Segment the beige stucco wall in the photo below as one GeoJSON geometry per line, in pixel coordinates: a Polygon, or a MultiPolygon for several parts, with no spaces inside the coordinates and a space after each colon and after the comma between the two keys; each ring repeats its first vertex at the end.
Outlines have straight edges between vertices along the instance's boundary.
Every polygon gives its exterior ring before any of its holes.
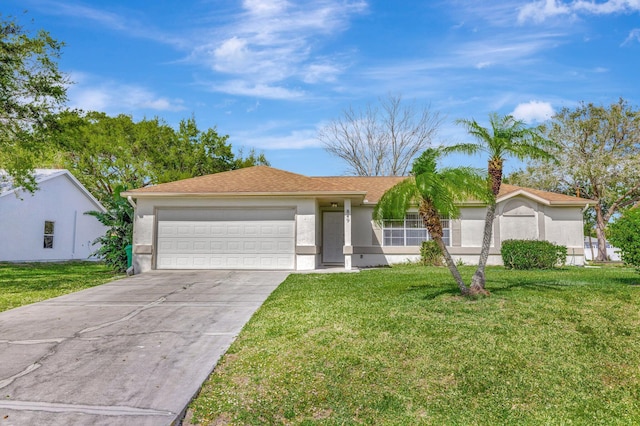
{"type": "Polygon", "coordinates": [[[317,203],[313,198],[263,197],[229,198],[185,197],[179,198],[144,198],[136,200],[136,208],[134,221],[133,250],[133,264],[135,273],[145,272],[153,269],[156,225],[156,210],[166,208],[226,208],[236,207],[244,208],[289,207],[294,208],[296,213],[296,270],[311,270],[316,268],[317,250],[317,203]]]}
{"type": "Polygon", "coordinates": [[[565,245],[568,247],[576,247],[583,248],[584,243],[583,230],[583,217],[581,208],[576,207],[572,208],[544,207],[545,217],[546,239],[557,244],[565,245]]]}
{"type": "Polygon", "coordinates": [[[515,197],[502,203],[498,203],[497,212],[499,219],[501,241],[514,239],[527,240],[545,239],[544,224],[539,221],[544,215],[543,207],[534,201],[520,197],[515,197]]]}
{"type": "Polygon", "coordinates": [[[372,222],[372,217],[373,207],[365,206],[361,207],[354,207],[352,210],[352,246],[369,246],[373,244],[373,226],[376,226],[372,222]]]}
{"type": "MultiPolygon", "coordinates": [[[[312,270],[322,265],[322,212],[328,209],[312,198],[265,197],[226,198],[185,197],[169,199],[137,199],[134,233],[134,268],[136,273],[150,270],[153,266],[153,250],[156,222],[155,213],[157,208],[239,207],[244,208],[290,207],[296,210],[296,270],[312,270]]],[[[569,247],[570,264],[584,264],[582,244],[582,215],[580,207],[550,207],[541,205],[525,197],[515,197],[497,206],[498,215],[494,223],[493,241],[488,264],[501,264],[500,241],[510,238],[523,238],[544,239],[569,247]]],[[[351,234],[353,266],[360,267],[385,265],[419,259],[419,247],[382,247],[382,231],[372,220],[373,205],[352,206],[351,234]]],[[[451,254],[456,259],[468,264],[476,264],[481,245],[486,211],[485,207],[468,206],[461,208],[460,221],[453,226],[451,254]]]]}
{"type": "Polygon", "coordinates": [[[486,213],[486,207],[464,207],[460,209],[460,247],[481,247],[486,213]]]}
{"type": "MultiPolygon", "coordinates": [[[[551,207],[542,205],[526,197],[515,197],[498,204],[488,265],[501,265],[500,241],[507,239],[545,239],[554,243],[568,247],[568,264],[584,265],[582,213],[580,207],[551,207]]],[[[372,207],[360,208],[358,216],[359,225],[354,228],[354,249],[353,264],[360,267],[382,265],[419,260],[419,251],[417,247],[382,247],[382,231],[371,220],[372,207]],[[368,228],[364,226],[367,222],[368,228]]],[[[449,250],[454,260],[469,264],[477,264],[483,236],[486,207],[478,206],[467,206],[460,209],[460,218],[455,224],[452,220],[452,246],[449,250]]]]}

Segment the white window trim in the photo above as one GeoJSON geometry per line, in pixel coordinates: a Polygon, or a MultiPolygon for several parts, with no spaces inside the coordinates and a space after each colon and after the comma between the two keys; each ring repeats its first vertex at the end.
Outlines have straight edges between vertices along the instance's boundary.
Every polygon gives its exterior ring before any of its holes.
{"type": "Polygon", "coordinates": [[[45,250],[52,249],[55,247],[55,221],[47,220],[44,221],[43,243],[43,247],[45,250]],[[47,237],[51,237],[51,247],[46,247],[46,241],[47,237]],[[47,223],[51,223],[52,228],[52,232],[51,233],[47,233],[47,223]]]}
{"type": "MultiPolygon", "coordinates": [[[[431,240],[430,234],[426,230],[422,219],[417,212],[408,212],[403,220],[384,220],[382,227],[382,246],[409,247],[415,247],[420,245],[407,245],[407,231],[412,230],[425,229],[426,237],[425,241],[431,240]],[[391,236],[387,237],[387,233],[392,231],[402,231],[402,236],[403,244],[399,245],[393,244],[385,244],[385,240],[393,238],[391,236]],[[390,226],[392,222],[397,225],[395,226],[390,226]],[[402,226],[397,226],[401,222],[402,222],[402,226]]],[[[447,247],[451,245],[451,219],[442,219],[441,221],[443,229],[443,239],[447,247]]]]}

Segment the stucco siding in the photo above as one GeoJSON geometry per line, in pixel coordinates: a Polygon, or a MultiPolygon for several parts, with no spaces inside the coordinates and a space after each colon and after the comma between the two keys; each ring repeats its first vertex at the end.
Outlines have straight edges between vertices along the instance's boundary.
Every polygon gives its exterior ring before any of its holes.
{"type": "Polygon", "coordinates": [[[2,220],[0,227],[0,261],[55,261],[88,259],[98,247],[92,245],[94,240],[105,233],[106,229],[97,219],[83,213],[100,208],[65,175],[60,175],[39,184],[39,188],[34,194],[19,192],[21,199],[10,193],[0,198],[0,216],[2,220]],[[44,248],[44,221],[54,221],[53,248],[44,248]]]}
{"type": "Polygon", "coordinates": [[[157,220],[157,210],[169,209],[228,208],[243,208],[256,210],[262,208],[292,208],[296,211],[295,236],[295,245],[300,247],[295,257],[296,261],[296,270],[315,269],[317,254],[317,205],[315,199],[280,197],[221,198],[187,197],[178,198],[142,198],[137,200],[133,241],[134,245],[134,271],[138,273],[150,270],[154,267],[157,220]]]}
{"type": "Polygon", "coordinates": [[[569,208],[545,207],[545,226],[548,240],[556,244],[563,245],[574,248],[583,248],[584,243],[583,228],[583,218],[581,208],[569,208]]]}
{"type": "Polygon", "coordinates": [[[373,208],[365,206],[366,207],[354,207],[352,210],[352,246],[369,246],[373,244],[372,237],[372,231],[373,227],[372,220],[372,216],[373,208]]]}
{"type": "Polygon", "coordinates": [[[523,197],[516,197],[499,204],[497,210],[499,216],[501,241],[514,239],[527,240],[537,240],[542,238],[538,214],[545,214],[539,211],[541,207],[536,203],[523,197]]]}
{"type": "MultiPolygon", "coordinates": [[[[156,241],[157,211],[164,209],[231,208],[251,209],[288,207],[295,210],[295,270],[311,270],[323,266],[323,211],[343,212],[341,207],[330,207],[314,198],[253,196],[252,197],[211,197],[139,198],[137,202],[134,237],[134,266],[136,272],[143,272],[154,268],[154,254],[156,241]]],[[[546,207],[528,198],[517,196],[497,205],[497,216],[494,223],[493,242],[488,264],[501,264],[500,241],[513,238],[544,239],[573,248],[569,252],[572,257],[571,264],[583,264],[582,243],[582,217],[580,208],[570,207],[546,207]]],[[[419,260],[419,247],[382,247],[382,231],[372,220],[373,205],[354,205],[351,209],[351,245],[345,248],[345,267],[348,259],[357,267],[377,266],[419,260]]],[[[461,208],[461,218],[453,222],[451,255],[455,259],[471,265],[477,263],[482,241],[486,207],[466,206],[461,208]]]]}
{"type": "Polygon", "coordinates": [[[481,247],[486,213],[486,207],[465,207],[460,209],[460,247],[481,247]]]}

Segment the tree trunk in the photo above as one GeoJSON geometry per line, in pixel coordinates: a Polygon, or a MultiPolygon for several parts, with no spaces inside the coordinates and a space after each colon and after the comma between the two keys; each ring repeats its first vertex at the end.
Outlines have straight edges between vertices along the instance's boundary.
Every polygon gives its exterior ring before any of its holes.
{"type": "Polygon", "coordinates": [[[493,222],[495,217],[496,207],[495,199],[497,199],[501,185],[503,170],[503,159],[499,157],[494,157],[489,160],[488,165],[489,188],[493,196],[492,200],[487,207],[481,252],[477,269],[472,278],[471,285],[471,292],[477,294],[488,294],[485,289],[486,278],[485,277],[485,269],[490,249],[493,227],[493,222]]]}
{"type": "Polygon", "coordinates": [[[485,275],[485,270],[488,259],[491,243],[493,227],[493,222],[495,217],[496,207],[496,203],[491,203],[487,208],[482,246],[478,266],[472,278],[471,285],[472,291],[479,292],[484,292],[486,280],[485,275]]]}
{"type": "Polygon", "coordinates": [[[596,215],[596,234],[598,242],[598,250],[597,261],[607,261],[606,241],[605,232],[606,222],[600,205],[598,203],[595,207],[596,215]]]}
{"type": "Polygon", "coordinates": [[[470,294],[469,288],[465,284],[443,240],[443,232],[440,217],[432,204],[426,200],[423,199],[420,204],[419,209],[420,214],[432,240],[434,240],[441,250],[446,264],[450,271],[460,290],[461,294],[466,296],[470,294]]]}
{"type": "Polygon", "coordinates": [[[433,238],[442,251],[445,262],[458,286],[462,295],[466,296],[470,294],[469,288],[465,285],[463,280],[456,265],[446,247],[442,238],[433,238]]]}

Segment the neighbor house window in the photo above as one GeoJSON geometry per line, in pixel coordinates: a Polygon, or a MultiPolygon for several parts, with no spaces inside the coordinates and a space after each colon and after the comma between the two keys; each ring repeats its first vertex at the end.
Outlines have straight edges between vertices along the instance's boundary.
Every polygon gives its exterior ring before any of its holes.
{"type": "MultiPolygon", "coordinates": [[[[383,246],[420,246],[423,241],[428,241],[430,237],[422,219],[418,213],[408,213],[403,220],[385,220],[383,223],[383,246]]],[[[443,240],[446,246],[450,246],[450,220],[441,220],[443,231],[443,240]]]]}
{"type": "Polygon", "coordinates": [[[45,221],[44,224],[44,242],[43,247],[46,249],[52,249],[53,247],[54,233],[54,222],[52,221],[45,221]]]}

